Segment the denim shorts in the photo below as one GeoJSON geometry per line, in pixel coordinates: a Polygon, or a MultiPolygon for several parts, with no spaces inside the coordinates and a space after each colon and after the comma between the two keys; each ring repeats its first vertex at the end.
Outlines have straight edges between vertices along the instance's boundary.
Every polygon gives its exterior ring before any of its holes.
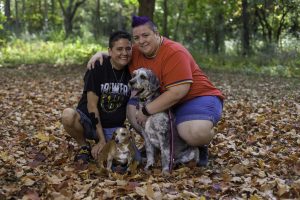
{"type": "MultiPolygon", "coordinates": [[[[84,135],[86,139],[98,141],[99,139],[95,129],[93,129],[92,123],[89,117],[84,114],[83,112],[78,109],[76,110],[80,115],[80,122],[84,129],[84,135]]],[[[112,138],[113,132],[119,127],[115,127],[111,128],[103,128],[103,130],[106,141],[108,141],[112,138]]]]}
{"type": "MultiPolygon", "coordinates": [[[[186,121],[199,120],[207,120],[211,121],[215,126],[217,123],[221,118],[223,106],[223,102],[222,101],[219,97],[215,96],[201,96],[187,101],[181,104],[177,105],[172,108],[172,111],[175,116],[175,124],[177,125],[181,123],[186,121]]],[[[133,105],[137,105],[138,103],[138,99],[134,97],[129,100],[128,104],[133,105]]]]}

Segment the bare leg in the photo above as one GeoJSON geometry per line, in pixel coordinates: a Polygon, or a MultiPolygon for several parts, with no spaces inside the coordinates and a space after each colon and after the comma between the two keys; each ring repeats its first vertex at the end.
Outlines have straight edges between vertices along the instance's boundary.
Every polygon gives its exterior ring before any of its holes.
{"type": "Polygon", "coordinates": [[[201,166],[206,166],[208,163],[208,149],[207,145],[209,144],[212,139],[214,135],[213,127],[213,123],[211,121],[205,120],[192,120],[194,121],[189,121],[181,123],[177,126],[180,137],[187,142],[187,144],[191,145],[192,146],[198,146],[199,148],[199,158],[198,165],[201,166]]]}
{"type": "Polygon", "coordinates": [[[177,127],[178,132],[181,138],[188,144],[192,146],[197,146],[208,145],[212,139],[214,135],[213,127],[213,123],[211,121],[205,120],[195,120],[191,121],[188,121],[180,123],[177,127]]]}
{"type": "Polygon", "coordinates": [[[67,133],[76,140],[79,146],[83,146],[88,144],[87,143],[84,137],[84,130],[80,122],[80,117],[79,113],[75,110],[71,108],[67,108],[63,111],[62,116],[62,123],[67,133]]]}

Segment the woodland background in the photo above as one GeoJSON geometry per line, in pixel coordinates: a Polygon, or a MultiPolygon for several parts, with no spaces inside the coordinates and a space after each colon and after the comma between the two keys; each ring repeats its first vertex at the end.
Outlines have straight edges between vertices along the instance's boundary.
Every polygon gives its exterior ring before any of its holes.
{"type": "MultiPolygon", "coordinates": [[[[249,199],[253,200],[268,199],[300,199],[300,83],[299,22],[300,0],[126,0],[0,0],[0,199],[86,199],[249,199]],[[154,19],[163,35],[182,43],[190,50],[203,70],[211,80],[226,96],[222,119],[215,128],[216,135],[209,147],[209,165],[205,168],[196,167],[194,162],[175,169],[170,177],[161,176],[159,163],[150,173],[146,173],[140,167],[135,175],[106,174],[100,173],[94,162],[86,165],[74,165],[73,159],[78,147],[74,140],[67,135],[61,124],[61,111],[68,107],[75,108],[81,95],[83,84],[83,77],[89,57],[97,51],[107,49],[107,37],[113,30],[124,29],[130,31],[131,14],[146,15],[154,19]]],[[[142,139],[137,137],[137,142],[141,145],[142,139]]]]}
{"type": "Polygon", "coordinates": [[[91,54],[107,47],[107,37],[113,30],[122,29],[130,31],[131,15],[136,14],[152,17],[159,27],[161,34],[184,44],[193,54],[203,68],[215,68],[232,71],[255,72],[274,75],[293,76],[299,76],[300,72],[299,65],[299,45],[300,29],[299,22],[300,0],[294,0],[200,0],[177,0],[171,1],[163,0],[59,0],[0,0],[0,65],[5,66],[24,64],[37,64],[41,63],[56,64],[79,64],[86,63],[91,54]]]}

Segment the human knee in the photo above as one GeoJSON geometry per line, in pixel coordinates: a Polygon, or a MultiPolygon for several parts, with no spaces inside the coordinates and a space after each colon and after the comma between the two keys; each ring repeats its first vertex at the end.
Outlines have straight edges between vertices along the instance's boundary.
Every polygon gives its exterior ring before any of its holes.
{"type": "Polygon", "coordinates": [[[208,123],[204,123],[195,124],[191,123],[188,123],[178,126],[178,130],[179,134],[182,138],[184,140],[190,145],[193,146],[200,146],[209,144],[212,139],[214,135],[213,129],[213,125],[208,123]]]}
{"type": "Polygon", "coordinates": [[[76,111],[74,109],[70,108],[67,108],[63,110],[62,115],[62,124],[65,126],[72,126],[74,123],[74,121],[76,117],[76,111]]]}

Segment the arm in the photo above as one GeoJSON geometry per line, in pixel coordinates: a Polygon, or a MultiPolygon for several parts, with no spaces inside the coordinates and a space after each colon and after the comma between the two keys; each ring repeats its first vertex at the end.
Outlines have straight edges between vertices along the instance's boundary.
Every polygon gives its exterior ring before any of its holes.
{"type": "Polygon", "coordinates": [[[98,59],[101,65],[103,64],[103,57],[108,56],[107,52],[99,52],[101,51],[98,52],[91,57],[87,64],[87,67],[89,70],[94,68],[95,67],[95,63],[98,59]]]}
{"type": "Polygon", "coordinates": [[[171,107],[177,103],[188,93],[190,88],[190,84],[186,83],[187,84],[183,84],[171,87],[165,92],[163,93],[153,101],[146,106],[147,109],[150,114],[153,114],[164,111],[171,107]]]}
{"type": "Polygon", "coordinates": [[[106,143],[105,138],[101,124],[100,119],[100,117],[97,105],[99,97],[93,92],[92,91],[88,91],[87,94],[87,98],[88,104],[87,102],[88,111],[91,115],[93,112],[96,119],[96,132],[98,136],[99,140],[99,141],[92,149],[92,156],[96,159],[98,159],[98,156],[101,151],[106,143]]]}
{"type": "MultiPolygon", "coordinates": [[[[190,84],[186,82],[186,84],[177,85],[169,88],[168,89],[167,91],[163,93],[153,101],[150,103],[146,105],[146,110],[147,110],[149,114],[153,114],[167,110],[169,108],[177,103],[188,93],[190,88],[190,84]]],[[[140,124],[144,124],[146,120],[147,117],[145,116],[141,110],[143,108],[140,108],[136,116],[137,123],[140,124]]]]}

